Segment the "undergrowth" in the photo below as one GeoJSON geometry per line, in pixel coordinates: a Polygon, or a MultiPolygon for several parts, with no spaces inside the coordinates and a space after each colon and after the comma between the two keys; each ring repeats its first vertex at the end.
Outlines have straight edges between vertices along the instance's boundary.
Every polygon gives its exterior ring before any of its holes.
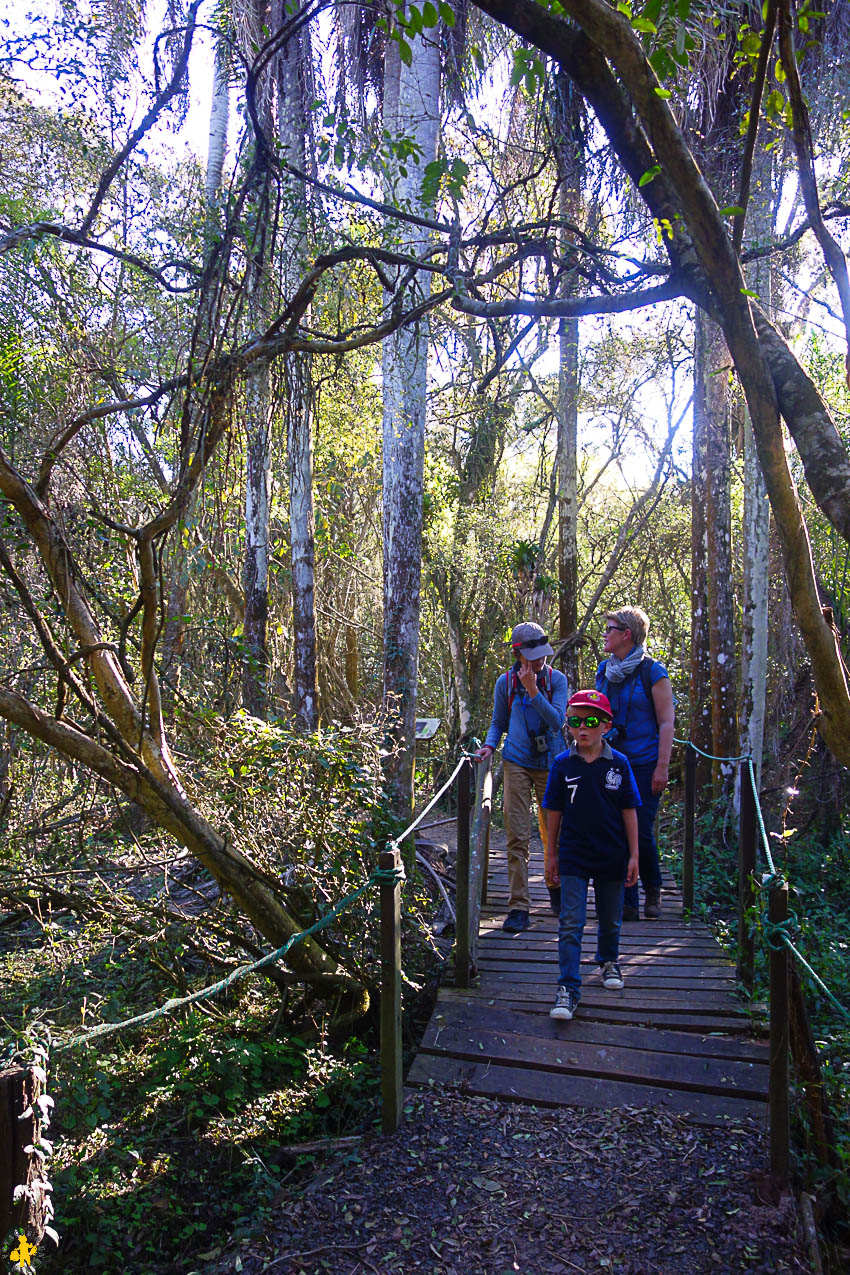
{"type": "MultiPolygon", "coordinates": [[[[334,1027],[335,1006],[296,980],[274,985],[259,973],[245,978],[214,998],[80,1046],[61,1047],[96,1022],[119,1022],[216,981],[224,971],[268,949],[203,873],[154,828],[125,834],[106,803],[107,819],[84,839],[45,845],[35,857],[31,843],[9,837],[11,851],[0,877],[0,909],[8,909],[0,936],[0,984],[4,989],[1,1023],[8,1057],[23,1039],[52,1040],[48,1089],[54,1103],[49,1164],[59,1249],[45,1238],[31,1264],[38,1275],[92,1271],[138,1275],[198,1269],[231,1240],[261,1231],[281,1188],[309,1171],[315,1142],[351,1137],[350,1157],[357,1158],[357,1138],[381,1118],[377,1000],[379,894],[374,886],[331,924],[324,938],[335,958],[360,976],[372,993],[369,1014],[339,1031],[334,1027]]],[[[269,873],[281,877],[290,907],[306,927],[365,880],[391,825],[384,812],[378,739],[363,727],[305,740],[243,718],[215,726],[218,745],[192,779],[221,824],[230,825],[269,873]]],[[[426,920],[437,907],[417,877],[402,891],[405,1021],[413,1025],[426,1011],[440,956],[426,920]]],[[[0,1245],[0,1270],[20,1270],[16,1235],[0,1245]]]]}
{"type": "MultiPolygon", "coordinates": [[[[835,1163],[821,1165],[816,1157],[802,1089],[796,1078],[792,1094],[792,1129],[797,1187],[811,1192],[819,1206],[827,1250],[833,1242],[844,1254],[850,1235],[850,1039],[850,898],[843,885],[850,870],[850,813],[843,815],[839,826],[823,829],[814,798],[802,785],[772,793],[762,806],[774,866],[788,882],[792,945],[827,986],[835,1001],[826,995],[801,964],[797,962],[833,1122],[835,1163]]],[[[738,824],[730,801],[724,797],[705,808],[697,819],[694,883],[694,913],[712,926],[733,961],[737,958],[737,888],[738,824]]],[[[768,868],[764,851],[759,846],[756,902],[748,919],[755,939],[754,1002],[766,1005],[769,999],[769,950],[764,934],[768,895],[759,888],[768,868]]],[[[681,885],[682,799],[669,801],[659,823],[659,845],[666,868],[681,885]]]]}

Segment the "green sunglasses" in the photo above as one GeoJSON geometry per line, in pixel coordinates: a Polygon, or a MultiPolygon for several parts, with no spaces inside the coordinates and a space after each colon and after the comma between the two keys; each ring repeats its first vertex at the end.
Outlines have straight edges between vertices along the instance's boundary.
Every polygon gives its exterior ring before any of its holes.
{"type": "Polygon", "coordinates": [[[573,715],[567,717],[567,723],[570,728],[577,729],[584,725],[590,728],[595,728],[607,720],[595,715],[590,715],[583,717],[573,715]]]}

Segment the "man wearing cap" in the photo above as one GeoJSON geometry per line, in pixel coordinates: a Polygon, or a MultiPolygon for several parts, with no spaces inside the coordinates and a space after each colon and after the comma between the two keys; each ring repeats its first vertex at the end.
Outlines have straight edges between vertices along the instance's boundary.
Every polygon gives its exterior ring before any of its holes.
{"type": "Polygon", "coordinates": [[[539,811],[545,792],[550,766],[563,747],[562,731],[568,696],[567,682],[563,674],[546,663],[554,652],[543,629],[537,623],[525,622],[513,627],[511,645],[515,663],[508,672],[499,676],[495,685],[493,715],[484,743],[475,755],[478,760],[489,759],[505,735],[502,751],[504,761],[503,806],[506,827],[509,894],[508,913],[502,929],[518,934],[528,928],[530,903],[528,873],[532,794],[536,796],[539,811]]]}

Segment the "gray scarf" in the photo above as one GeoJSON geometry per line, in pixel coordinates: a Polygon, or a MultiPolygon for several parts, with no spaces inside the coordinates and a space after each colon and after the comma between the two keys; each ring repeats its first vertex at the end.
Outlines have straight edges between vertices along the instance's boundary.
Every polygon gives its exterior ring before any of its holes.
{"type": "Polygon", "coordinates": [[[641,663],[646,653],[642,645],[633,648],[625,659],[620,659],[614,655],[609,656],[605,670],[605,676],[608,681],[615,685],[622,683],[641,663]]]}

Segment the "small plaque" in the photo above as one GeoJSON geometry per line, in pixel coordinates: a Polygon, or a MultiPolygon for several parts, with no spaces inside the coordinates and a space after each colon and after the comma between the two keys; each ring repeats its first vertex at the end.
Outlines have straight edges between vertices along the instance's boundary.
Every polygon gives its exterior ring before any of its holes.
{"type": "Polygon", "coordinates": [[[415,728],[415,737],[417,741],[426,741],[432,739],[441,725],[441,719],[426,718],[424,719],[416,719],[415,728]]]}

